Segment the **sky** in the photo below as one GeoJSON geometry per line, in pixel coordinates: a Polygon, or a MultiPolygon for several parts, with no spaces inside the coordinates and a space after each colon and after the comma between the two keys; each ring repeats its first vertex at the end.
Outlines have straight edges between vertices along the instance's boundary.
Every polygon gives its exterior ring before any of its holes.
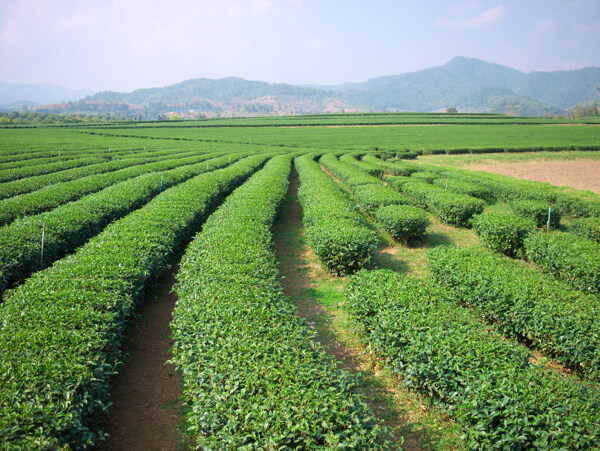
{"type": "Polygon", "coordinates": [[[456,56],[469,56],[512,67],[525,72],[567,70],[600,65],[600,0],[395,0],[7,0],[0,0],[0,81],[15,83],[49,83],[74,89],[128,91],[140,88],[165,86],[192,78],[219,78],[231,76],[278,83],[334,85],[346,82],[358,82],[385,75],[406,73],[444,64],[456,56]]]}

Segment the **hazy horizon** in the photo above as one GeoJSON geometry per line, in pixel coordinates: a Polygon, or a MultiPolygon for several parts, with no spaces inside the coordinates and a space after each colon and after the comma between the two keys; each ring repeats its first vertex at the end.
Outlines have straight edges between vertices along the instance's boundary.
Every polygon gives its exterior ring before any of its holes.
{"type": "Polygon", "coordinates": [[[301,85],[336,85],[348,82],[359,82],[381,76],[411,72],[445,64],[456,56],[467,56],[507,66],[526,72],[568,70],[600,65],[600,0],[547,1],[535,0],[526,2],[473,0],[447,2],[440,0],[425,3],[411,0],[363,2],[352,1],[270,0],[225,0],[221,2],[173,0],[167,3],[157,0],[94,0],[83,2],[75,0],[4,0],[0,6],[0,81],[10,83],[47,83],[79,90],[100,91],[131,91],[135,89],[166,86],[193,78],[239,77],[250,80],[301,85]]]}

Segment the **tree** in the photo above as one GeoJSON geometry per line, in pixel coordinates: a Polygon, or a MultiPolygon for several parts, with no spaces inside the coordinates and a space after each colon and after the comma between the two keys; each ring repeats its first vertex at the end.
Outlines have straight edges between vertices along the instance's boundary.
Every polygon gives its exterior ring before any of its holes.
{"type": "Polygon", "coordinates": [[[457,108],[455,107],[449,107],[446,109],[446,113],[455,114],[459,113],[458,112],[457,108]]]}

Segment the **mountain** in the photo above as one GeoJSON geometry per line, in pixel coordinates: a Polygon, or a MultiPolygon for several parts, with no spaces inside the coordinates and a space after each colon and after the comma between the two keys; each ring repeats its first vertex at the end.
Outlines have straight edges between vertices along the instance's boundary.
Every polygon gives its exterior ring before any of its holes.
{"type": "Polygon", "coordinates": [[[490,98],[491,91],[487,91],[485,95],[477,95],[483,89],[496,89],[499,96],[513,96],[512,100],[521,103],[533,103],[543,111],[559,111],[596,98],[597,92],[596,87],[600,85],[600,68],[593,67],[569,71],[525,73],[512,68],[467,57],[456,57],[445,65],[405,74],[380,77],[356,84],[350,89],[344,86],[332,89],[350,103],[377,110],[434,111],[455,105],[460,111],[488,111],[499,98],[490,98]],[[479,97],[481,103],[473,103],[475,97],[479,97]]]}
{"type": "Polygon", "coordinates": [[[329,112],[358,111],[330,91],[287,84],[275,84],[257,81],[250,81],[240,78],[230,77],[216,80],[202,78],[189,80],[162,88],[139,89],[129,93],[122,93],[107,91],[86,97],[84,101],[110,101],[142,106],[146,114],[193,110],[205,113],[233,116],[243,115],[301,114],[329,112]]]}
{"type": "Polygon", "coordinates": [[[0,82],[0,103],[3,107],[10,106],[4,104],[14,104],[18,105],[18,109],[22,109],[22,105],[33,106],[30,104],[46,104],[77,100],[92,93],[86,90],[76,90],[50,84],[32,84],[10,83],[0,82]]]}
{"type": "MultiPolygon", "coordinates": [[[[588,104],[597,98],[598,93],[596,87],[600,86],[600,68],[592,67],[569,71],[523,73],[516,69],[468,57],[456,57],[444,65],[406,74],[378,77],[359,83],[346,83],[336,86],[300,86],[253,81],[232,77],[215,80],[199,78],[160,88],[140,89],[127,93],[107,91],[88,96],[79,101],[71,101],[33,107],[33,111],[67,113],[102,113],[151,119],[176,112],[185,117],[212,116],[247,116],[372,111],[444,111],[449,107],[455,107],[461,112],[483,112],[533,116],[558,115],[577,104],[588,104]]],[[[19,93],[18,99],[28,99],[19,93]]]]}

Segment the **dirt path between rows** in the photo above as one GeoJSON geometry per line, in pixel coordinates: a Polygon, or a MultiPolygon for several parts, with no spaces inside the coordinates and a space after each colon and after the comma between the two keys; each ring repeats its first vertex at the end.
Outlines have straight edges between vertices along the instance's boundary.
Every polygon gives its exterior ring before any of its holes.
{"type": "MultiPolygon", "coordinates": [[[[297,194],[299,182],[297,173],[293,168],[286,202],[280,215],[273,228],[276,255],[284,292],[295,303],[299,315],[315,328],[319,340],[327,352],[335,358],[338,363],[338,367],[359,375],[360,380],[372,380],[375,372],[367,370],[359,355],[363,351],[346,347],[340,340],[338,333],[332,325],[334,315],[310,295],[311,289],[315,288],[312,278],[314,268],[309,257],[311,251],[305,246],[302,225],[302,210],[297,198],[297,194]]],[[[408,420],[398,415],[394,415],[386,405],[394,395],[392,390],[372,382],[368,387],[363,387],[366,400],[377,417],[381,418],[388,427],[396,429],[394,436],[397,441],[404,437],[403,449],[422,450],[418,440],[407,433],[407,428],[402,427],[408,420]]]]}
{"type": "Polygon", "coordinates": [[[524,179],[545,182],[553,185],[562,186],[568,186],[576,189],[585,190],[589,190],[600,194],[600,161],[536,161],[512,163],[503,163],[495,162],[487,164],[484,163],[466,166],[466,169],[476,170],[506,175],[524,179]]]}
{"type": "Polygon", "coordinates": [[[127,328],[123,350],[128,354],[128,359],[120,369],[119,374],[112,379],[110,389],[112,405],[109,410],[110,414],[100,422],[102,429],[110,434],[108,440],[98,443],[97,450],[175,450],[182,441],[178,426],[183,420],[181,412],[182,396],[182,381],[174,365],[165,363],[172,357],[170,351],[174,343],[169,326],[177,297],[171,291],[179,265],[175,265],[172,270],[158,280],[158,285],[148,293],[146,300],[136,312],[141,316],[127,328]]]}

